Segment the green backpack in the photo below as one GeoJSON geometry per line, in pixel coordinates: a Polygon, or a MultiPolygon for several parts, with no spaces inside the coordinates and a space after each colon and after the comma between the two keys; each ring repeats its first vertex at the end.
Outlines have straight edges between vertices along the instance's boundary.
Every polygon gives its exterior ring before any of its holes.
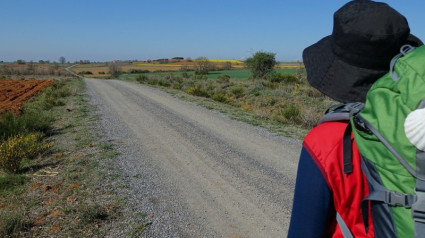
{"type": "Polygon", "coordinates": [[[425,237],[425,108],[425,46],[414,48],[408,45],[402,47],[401,54],[395,57],[391,63],[391,71],[375,82],[369,91],[363,109],[350,118],[355,140],[362,158],[362,168],[367,178],[370,192],[368,197],[363,201],[362,208],[363,221],[368,221],[369,211],[372,216],[375,237],[425,237]]]}

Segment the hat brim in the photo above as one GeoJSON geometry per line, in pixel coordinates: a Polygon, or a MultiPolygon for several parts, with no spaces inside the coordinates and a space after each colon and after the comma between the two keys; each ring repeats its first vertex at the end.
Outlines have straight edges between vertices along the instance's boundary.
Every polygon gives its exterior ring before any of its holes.
{"type": "MultiPolygon", "coordinates": [[[[348,64],[336,56],[333,52],[331,44],[331,36],[327,36],[318,42],[306,48],[303,52],[303,60],[307,73],[308,82],[314,87],[331,98],[340,102],[365,102],[367,92],[374,82],[388,72],[390,68],[384,70],[368,69],[348,64]]],[[[423,44],[417,37],[410,35],[407,42],[415,46],[419,46],[423,44]]]]}

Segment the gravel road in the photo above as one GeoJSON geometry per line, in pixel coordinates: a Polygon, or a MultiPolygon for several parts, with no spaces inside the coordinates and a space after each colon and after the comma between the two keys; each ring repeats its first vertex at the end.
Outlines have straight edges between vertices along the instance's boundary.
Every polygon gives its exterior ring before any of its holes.
{"type": "Polygon", "coordinates": [[[110,233],[111,237],[128,235],[128,228],[134,225],[136,214],[142,214],[148,222],[145,237],[268,237],[286,237],[291,209],[298,158],[301,147],[300,141],[274,135],[261,128],[232,120],[219,112],[207,110],[193,103],[182,101],[160,90],[142,85],[118,80],[85,79],[92,104],[98,108],[101,126],[105,139],[112,142],[120,153],[115,162],[116,169],[129,183],[126,193],[128,206],[124,212],[124,216],[128,221],[129,227],[110,233]]]}

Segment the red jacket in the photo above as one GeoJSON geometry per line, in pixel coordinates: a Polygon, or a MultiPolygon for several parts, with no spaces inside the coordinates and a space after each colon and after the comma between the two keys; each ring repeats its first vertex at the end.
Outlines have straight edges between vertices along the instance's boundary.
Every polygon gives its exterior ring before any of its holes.
{"type": "MultiPolygon", "coordinates": [[[[348,123],[341,122],[326,122],[316,127],[308,133],[304,141],[303,145],[311,156],[320,170],[331,192],[335,209],[341,216],[347,225],[354,237],[374,237],[373,227],[370,213],[369,216],[369,230],[367,234],[366,233],[361,211],[361,201],[369,194],[367,180],[361,169],[361,158],[355,142],[352,136],[352,156],[353,170],[351,174],[343,174],[343,135],[348,123]]],[[[330,237],[343,237],[340,229],[335,220],[332,224],[330,230],[330,237]]]]}

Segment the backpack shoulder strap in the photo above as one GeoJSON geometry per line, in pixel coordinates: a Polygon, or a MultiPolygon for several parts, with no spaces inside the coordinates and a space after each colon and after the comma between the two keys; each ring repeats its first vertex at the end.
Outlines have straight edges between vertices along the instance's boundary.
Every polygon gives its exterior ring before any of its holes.
{"type": "Polygon", "coordinates": [[[358,113],[364,106],[364,104],[359,102],[358,102],[353,103],[337,104],[328,108],[324,115],[319,121],[318,124],[321,124],[325,122],[334,121],[349,121],[351,117],[352,116],[358,113]]]}
{"type": "Polygon", "coordinates": [[[333,105],[326,111],[324,116],[320,119],[318,125],[326,122],[337,121],[347,121],[348,123],[346,128],[344,132],[343,143],[343,170],[344,174],[350,174],[352,171],[352,157],[351,159],[352,150],[351,146],[352,142],[351,136],[352,128],[351,123],[349,123],[351,117],[359,112],[364,107],[364,103],[356,102],[354,103],[349,103],[333,105]]]}

